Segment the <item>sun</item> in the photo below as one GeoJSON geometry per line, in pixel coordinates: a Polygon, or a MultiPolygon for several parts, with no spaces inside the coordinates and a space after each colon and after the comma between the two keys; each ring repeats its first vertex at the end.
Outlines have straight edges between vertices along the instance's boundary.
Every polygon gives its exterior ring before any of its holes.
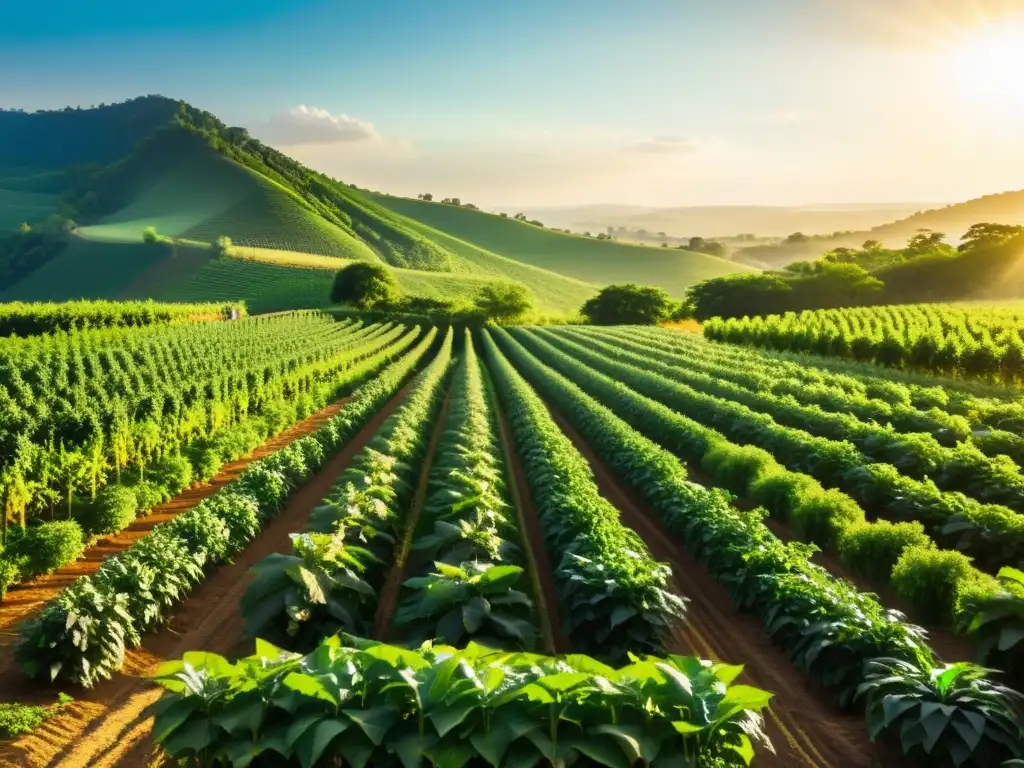
{"type": "Polygon", "coordinates": [[[997,25],[991,24],[961,39],[954,47],[952,55],[948,60],[952,68],[952,74],[964,97],[995,110],[1015,113],[1024,119],[1024,21],[997,25]]]}

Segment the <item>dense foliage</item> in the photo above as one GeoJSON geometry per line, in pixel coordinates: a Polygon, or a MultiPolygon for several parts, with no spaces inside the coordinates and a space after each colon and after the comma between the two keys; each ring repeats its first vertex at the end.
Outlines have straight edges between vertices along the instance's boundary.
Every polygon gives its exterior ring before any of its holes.
{"type": "Polygon", "coordinates": [[[710,340],[846,358],[887,366],[969,377],[996,378],[1011,383],[1024,380],[1024,338],[1021,333],[1023,312],[1014,307],[976,307],[927,304],[813,311],[724,320],[712,319],[703,325],[704,335],[710,340]]]}
{"type": "Polygon", "coordinates": [[[246,315],[244,303],[159,303],[151,301],[119,302],[96,300],[53,303],[35,303],[17,302],[0,304],[0,336],[27,336],[63,330],[67,331],[79,329],[140,326],[204,320],[236,319],[246,315]]]}
{"type": "Polygon", "coordinates": [[[586,461],[560,429],[542,401],[499,350],[487,331],[483,337],[489,367],[509,420],[540,523],[561,608],[563,628],[575,647],[615,663],[626,658],[629,652],[660,650],[665,634],[684,614],[685,602],[670,587],[671,567],[654,561],[641,538],[620,521],[618,510],[599,492],[586,461]]]}
{"type": "Polygon", "coordinates": [[[343,267],[336,275],[331,290],[330,300],[334,303],[351,304],[361,309],[372,309],[379,306],[386,306],[393,302],[398,294],[395,279],[386,265],[356,262],[343,267]]]}
{"type": "MultiPolygon", "coordinates": [[[[727,493],[702,487],[688,480],[686,469],[670,452],[635,431],[613,411],[537,360],[506,332],[496,334],[516,365],[581,433],[604,461],[639,492],[665,524],[727,589],[738,608],[762,615],[768,635],[788,652],[796,665],[839,698],[841,705],[852,706],[857,696],[867,694],[861,682],[881,664],[893,663],[918,672],[876,681],[892,689],[909,691],[915,684],[914,674],[941,675],[943,669],[926,645],[922,629],[905,623],[900,613],[885,610],[873,595],[862,593],[808,560],[814,550],[800,544],[783,544],[762,521],[763,513],[743,513],[731,506],[727,493]]],[[[958,744],[962,739],[979,748],[971,765],[991,765],[1020,754],[1023,732],[1016,698],[1009,695],[962,697],[955,712],[943,713],[951,721],[964,717],[968,727],[940,726],[928,740],[900,742],[904,751],[915,755],[919,746],[936,765],[960,765],[958,744]],[[989,728],[986,718],[999,718],[999,725],[989,728]]],[[[902,721],[875,725],[874,699],[869,698],[869,722],[876,735],[898,740],[906,734],[902,721]]],[[[974,674],[975,687],[987,691],[1001,691],[983,672],[974,674]]],[[[928,708],[929,697],[914,699],[928,708]]],[[[616,411],[623,411],[623,400],[615,403],[616,411]]]]}
{"type": "Polygon", "coordinates": [[[367,635],[374,626],[386,581],[394,564],[405,562],[407,541],[411,538],[411,505],[418,475],[425,457],[434,420],[443,399],[444,387],[450,364],[454,332],[449,330],[437,355],[418,377],[399,409],[389,417],[333,485],[329,494],[310,516],[309,533],[293,535],[292,554],[273,554],[254,566],[256,577],[246,592],[240,606],[249,636],[269,636],[295,650],[309,650],[325,637],[340,630],[367,635]]]}
{"type": "Polygon", "coordinates": [[[592,765],[620,768],[659,760],[682,766],[748,766],[756,745],[767,745],[761,714],[772,694],[735,682],[743,668],[678,656],[637,658],[617,670],[580,654],[556,658],[531,654],[505,653],[474,644],[461,650],[434,643],[412,650],[367,641],[330,639],[304,658],[259,641],[256,655],[233,663],[213,654],[195,652],[161,666],[155,677],[167,690],[153,708],[157,741],[171,757],[199,767],[295,765],[306,767],[336,765],[397,767],[472,765],[506,766],[570,765],[581,759],[592,765]]]}
{"type": "Polygon", "coordinates": [[[21,627],[14,658],[30,678],[48,680],[65,679],[88,687],[109,676],[123,664],[126,649],[140,645],[143,632],[164,620],[213,567],[228,560],[257,536],[263,524],[280,512],[289,495],[367,423],[388,398],[394,394],[431,345],[434,331],[357,393],[320,430],[253,464],[237,479],[184,514],[155,527],[152,532],[122,553],[105,561],[96,573],[81,577],[44,608],[41,614],[21,627]]]}
{"type": "Polygon", "coordinates": [[[652,325],[668,317],[676,305],[669,298],[666,292],[660,288],[627,284],[605,286],[598,294],[584,303],[580,313],[595,325],[615,325],[619,324],[652,325]]]}

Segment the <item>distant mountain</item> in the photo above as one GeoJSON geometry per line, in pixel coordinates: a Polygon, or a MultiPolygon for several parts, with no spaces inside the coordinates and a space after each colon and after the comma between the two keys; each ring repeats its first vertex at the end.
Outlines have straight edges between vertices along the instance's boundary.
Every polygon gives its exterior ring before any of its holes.
{"type": "Polygon", "coordinates": [[[612,205],[600,205],[571,208],[525,211],[528,217],[541,219],[545,224],[580,231],[606,232],[608,227],[641,230],[651,233],[663,233],[669,237],[686,238],[697,236],[708,238],[726,238],[749,233],[760,238],[779,238],[798,232],[817,234],[869,228],[909,216],[934,205],[925,203],[819,204],[803,206],[704,206],[665,208],[648,208],[612,205]]]}
{"type": "Polygon", "coordinates": [[[372,195],[310,169],[250,136],[245,129],[227,126],[210,113],[164,97],[149,96],[110,106],[31,113],[0,111],[0,300],[80,297],[243,298],[262,310],[326,303],[330,274],[350,259],[388,263],[407,291],[466,299],[487,280],[517,280],[532,289],[543,311],[575,311],[602,283],[630,280],[660,285],[679,297],[693,281],[750,268],[704,254],[635,246],[570,235],[456,206],[372,195]],[[210,245],[225,236],[235,243],[226,253],[210,245]],[[144,232],[154,228],[159,242],[143,246],[144,232]]]}

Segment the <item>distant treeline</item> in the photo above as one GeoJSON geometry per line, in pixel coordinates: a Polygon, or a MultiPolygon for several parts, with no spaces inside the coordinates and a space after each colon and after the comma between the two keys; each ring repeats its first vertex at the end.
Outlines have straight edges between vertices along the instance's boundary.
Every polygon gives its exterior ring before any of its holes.
{"type": "Polygon", "coordinates": [[[686,300],[688,313],[699,320],[773,314],[795,311],[857,306],[951,301],[983,297],[988,298],[1017,296],[1024,288],[1024,227],[998,224],[977,224],[970,229],[958,249],[943,243],[943,234],[923,231],[914,236],[903,249],[886,249],[875,241],[867,241],[861,249],[837,248],[813,262],[797,262],[780,271],[736,274],[712,279],[689,288],[686,300]]]}
{"type": "Polygon", "coordinates": [[[50,302],[46,303],[18,302],[0,304],[0,336],[28,336],[63,330],[166,324],[176,322],[216,320],[243,317],[246,313],[245,302],[193,303],[159,303],[152,301],[137,301],[119,302],[96,300],[90,301],[50,302]]]}

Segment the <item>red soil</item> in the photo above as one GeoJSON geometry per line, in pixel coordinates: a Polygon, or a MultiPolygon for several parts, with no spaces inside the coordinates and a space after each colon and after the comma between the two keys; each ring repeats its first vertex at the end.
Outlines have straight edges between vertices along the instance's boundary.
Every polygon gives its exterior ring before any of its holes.
{"type": "MultiPolygon", "coordinates": [[[[124,670],[89,691],[73,691],[80,698],[34,732],[0,749],[0,766],[48,766],[104,768],[111,766],[147,766],[152,749],[151,733],[152,721],[143,715],[144,709],[159,698],[161,690],[147,679],[164,660],[180,658],[186,651],[200,649],[233,658],[251,653],[254,645],[244,638],[245,628],[237,607],[248,585],[250,567],[272,553],[290,550],[290,533],[302,530],[311,510],[319,503],[346,467],[406,396],[412,383],[406,385],[306,486],[295,493],[284,510],[234,562],[214,571],[175,612],[169,624],[144,638],[143,647],[129,653],[124,670]]],[[[0,675],[0,688],[6,697],[27,703],[49,703],[56,697],[57,688],[28,682],[11,663],[0,675]]],[[[326,420],[327,416],[319,414],[314,419],[326,420]]]]}
{"type": "Polygon", "coordinates": [[[552,412],[557,422],[591,466],[601,493],[619,509],[623,522],[637,532],[646,543],[653,556],[670,564],[680,593],[690,599],[685,622],[670,642],[671,650],[743,665],[746,682],[775,693],[765,726],[777,754],[759,752],[755,763],[763,768],[864,768],[902,764],[882,746],[870,743],[862,714],[842,714],[829,697],[811,684],[765,634],[761,621],[753,615],[738,613],[725,590],[665,529],[654,512],[601,462],[580,435],[559,414],[552,412]]]}

